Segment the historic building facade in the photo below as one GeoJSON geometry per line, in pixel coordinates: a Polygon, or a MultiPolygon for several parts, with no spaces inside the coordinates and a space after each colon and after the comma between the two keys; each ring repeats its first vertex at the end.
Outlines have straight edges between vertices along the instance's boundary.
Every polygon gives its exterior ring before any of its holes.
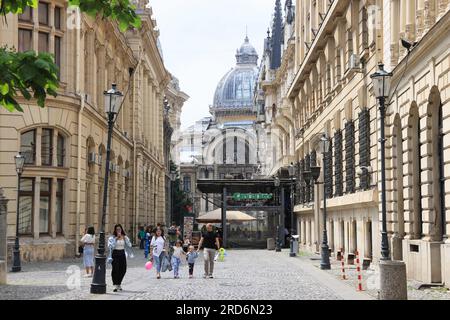
{"type": "Polygon", "coordinates": [[[24,113],[10,113],[0,108],[0,168],[1,184],[8,199],[8,236],[12,239],[15,235],[16,224],[17,184],[13,157],[20,151],[26,156],[26,162],[19,193],[20,210],[19,225],[22,259],[27,260],[50,260],[76,254],[79,239],[86,227],[92,224],[98,233],[100,228],[105,167],[107,128],[103,94],[114,82],[124,95],[124,101],[114,128],[112,144],[109,193],[106,224],[106,232],[110,232],[115,223],[121,223],[133,239],[136,235],[138,226],[165,220],[165,186],[166,168],[163,140],[163,98],[172,77],[165,69],[158,43],[158,32],[151,8],[145,8],[145,1],[137,1],[137,11],[142,20],[142,28],[121,33],[116,24],[108,20],[94,20],[69,9],[67,1],[40,1],[38,8],[27,11],[21,15],[7,15],[8,24],[0,23],[0,43],[22,51],[30,49],[54,53],[60,72],[61,83],[57,98],[50,97],[42,110],[32,101],[20,100],[24,113]]]}
{"type": "MultiPolygon", "coordinates": [[[[206,212],[217,208],[210,201],[214,201],[214,196],[210,195],[211,199],[206,200],[207,196],[196,191],[196,179],[251,179],[258,169],[258,141],[255,128],[256,124],[256,115],[253,100],[258,71],[258,54],[246,36],[243,43],[236,53],[236,66],[226,73],[219,82],[215,91],[213,104],[210,108],[211,117],[206,117],[198,121],[194,125],[183,131],[180,148],[180,157],[181,185],[186,191],[191,193],[194,201],[194,210],[196,214],[206,212]]],[[[220,203],[218,195],[215,203],[220,203]]]]}
{"type": "Polygon", "coordinates": [[[446,213],[448,193],[447,150],[450,146],[447,140],[449,126],[445,107],[449,100],[450,37],[447,31],[450,26],[449,1],[351,0],[329,1],[296,1],[294,19],[290,21],[289,8],[293,7],[292,1],[285,2],[284,32],[291,23],[294,27],[294,36],[282,39],[282,60],[286,60],[287,69],[283,64],[269,71],[269,80],[262,78],[258,84],[265,94],[266,124],[272,128],[283,127],[278,148],[282,166],[294,159],[297,167],[296,203],[295,210],[301,248],[319,252],[323,227],[323,184],[316,185],[304,180],[303,172],[316,165],[321,167],[320,183],[325,183],[325,194],[327,198],[327,227],[330,247],[336,257],[344,256],[350,264],[357,249],[366,263],[377,262],[380,257],[381,205],[379,199],[379,172],[380,168],[378,106],[372,90],[371,74],[378,70],[378,63],[384,63],[386,70],[394,72],[386,123],[387,141],[388,229],[392,259],[406,261],[408,278],[429,283],[449,283],[449,247],[448,240],[450,217],[446,213]],[[318,140],[324,133],[330,138],[331,148],[322,155],[318,150],[318,140]],[[410,53],[402,46],[401,39],[416,43],[410,53]],[[293,62],[293,72],[289,70],[289,63],[293,62]],[[292,55],[289,43],[294,43],[292,55]],[[284,82],[288,87],[283,91],[284,82]]]}

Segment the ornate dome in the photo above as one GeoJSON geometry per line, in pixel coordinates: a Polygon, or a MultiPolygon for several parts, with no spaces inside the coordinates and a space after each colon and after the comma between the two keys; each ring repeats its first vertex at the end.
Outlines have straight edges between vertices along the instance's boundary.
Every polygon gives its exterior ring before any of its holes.
{"type": "Polygon", "coordinates": [[[215,92],[213,108],[215,109],[232,108],[248,108],[253,106],[253,101],[254,89],[257,78],[258,72],[257,64],[258,60],[258,55],[254,47],[249,42],[248,36],[245,41],[237,51],[236,58],[237,62],[236,66],[225,75],[218,84],[215,92]]]}

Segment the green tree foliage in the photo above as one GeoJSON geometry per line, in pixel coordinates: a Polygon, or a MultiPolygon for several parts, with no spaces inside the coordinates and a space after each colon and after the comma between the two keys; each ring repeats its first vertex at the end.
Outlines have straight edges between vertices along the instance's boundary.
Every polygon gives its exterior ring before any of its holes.
{"type": "Polygon", "coordinates": [[[122,32],[126,31],[129,27],[140,28],[141,24],[141,20],[135,11],[135,6],[131,4],[129,0],[69,0],[70,5],[78,6],[81,11],[93,17],[100,16],[103,18],[110,18],[118,22],[119,27],[122,32]]]}
{"type": "Polygon", "coordinates": [[[18,52],[13,51],[6,48],[0,48],[0,77],[0,104],[9,111],[15,111],[13,110],[23,111],[16,99],[18,93],[21,93],[25,99],[29,100],[32,98],[36,99],[39,106],[44,107],[46,97],[48,93],[56,98],[56,92],[59,83],[57,74],[59,69],[54,63],[53,56],[45,52],[36,54],[34,51],[18,52]]]}
{"type": "Polygon", "coordinates": [[[189,214],[188,207],[193,205],[192,200],[188,192],[183,191],[182,186],[181,180],[179,174],[178,168],[171,160],[170,166],[172,173],[173,171],[177,172],[176,180],[173,183],[173,208],[172,206],[173,214],[173,220],[179,225],[183,225],[184,222],[183,219],[185,215],[189,214]]]}
{"type": "MultiPolygon", "coordinates": [[[[40,107],[44,107],[47,94],[57,97],[56,91],[59,86],[58,73],[58,68],[54,61],[54,56],[48,53],[37,53],[33,51],[17,52],[15,50],[4,47],[0,49],[0,105],[11,112],[15,110],[19,111],[23,111],[16,99],[18,94],[22,94],[26,100],[35,99],[40,107]]],[[[69,0],[69,4],[80,8],[80,11],[94,17],[98,16],[104,19],[109,18],[117,22],[119,27],[122,32],[132,27],[140,29],[141,21],[135,10],[136,8],[130,2],[130,0],[69,0]]],[[[20,14],[24,12],[27,7],[37,8],[38,4],[38,0],[0,0],[0,14],[4,19],[3,23],[7,23],[6,18],[6,14],[10,13],[15,14],[20,14]]]]}

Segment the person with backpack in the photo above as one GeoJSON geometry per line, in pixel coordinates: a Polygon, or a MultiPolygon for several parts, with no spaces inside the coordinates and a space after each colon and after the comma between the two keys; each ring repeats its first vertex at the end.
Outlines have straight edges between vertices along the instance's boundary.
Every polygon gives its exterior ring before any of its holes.
{"type": "Polygon", "coordinates": [[[157,275],[157,279],[161,278],[160,272],[161,274],[161,270],[163,259],[165,258],[166,252],[166,239],[161,228],[157,228],[154,235],[151,240],[150,245],[152,256],[153,264],[154,264],[157,275]]]}
{"type": "Polygon", "coordinates": [[[146,233],[144,229],[144,227],[140,227],[140,229],[138,233],[138,238],[140,241],[140,248],[141,250],[145,249],[145,233],[146,233]]]}
{"type": "Polygon", "coordinates": [[[88,277],[92,277],[94,272],[94,256],[95,234],[95,230],[93,226],[89,226],[86,231],[84,236],[81,238],[80,242],[82,243],[83,247],[83,260],[86,271],[86,276],[88,277]]]}

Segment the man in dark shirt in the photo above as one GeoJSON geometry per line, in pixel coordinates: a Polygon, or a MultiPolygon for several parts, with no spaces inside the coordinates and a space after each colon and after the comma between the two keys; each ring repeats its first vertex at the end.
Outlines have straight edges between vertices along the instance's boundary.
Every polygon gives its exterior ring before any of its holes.
{"type": "Polygon", "coordinates": [[[220,249],[220,246],[218,234],[213,228],[212,224],[208,223],[206,227],[206,232],[203,232],[198,247],[198,251],[203,245],[204,251],[204,267],[205,271],[204,278],[213,278],[214,260],[216,250],[220,249]]]}

